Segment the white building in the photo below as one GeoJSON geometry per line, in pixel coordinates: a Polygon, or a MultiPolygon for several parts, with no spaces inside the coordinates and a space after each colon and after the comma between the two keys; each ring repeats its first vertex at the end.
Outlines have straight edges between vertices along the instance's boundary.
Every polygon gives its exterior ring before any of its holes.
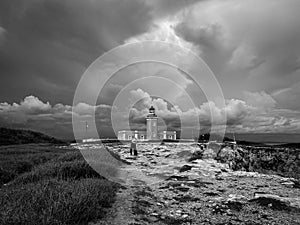
{"type": "Polygon", "coordinates": [[[152,105],[149,109],[149,113],[146,118],[147,126],[146,125],[147,129],[146,131],[139,131],[135,130],[135,131],[128,130],[124,130],[118,131],[118,139],[121,140],[130,140],[134,138],[135,138],[139,140],[161,140],[163,139],[176,140],[176,131],[159,131],[158,128],[158,118],[156,114],[155,113],[155,109],[152,105]]]}

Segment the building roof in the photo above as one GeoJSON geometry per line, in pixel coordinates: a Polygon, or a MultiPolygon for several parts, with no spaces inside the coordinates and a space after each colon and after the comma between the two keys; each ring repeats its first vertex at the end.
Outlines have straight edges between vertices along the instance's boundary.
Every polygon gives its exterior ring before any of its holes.
{"type": "Polygon", "coordinates": [[[154,110],[156,109],[152,106],[148,109],[150,110],[154,110]]]}

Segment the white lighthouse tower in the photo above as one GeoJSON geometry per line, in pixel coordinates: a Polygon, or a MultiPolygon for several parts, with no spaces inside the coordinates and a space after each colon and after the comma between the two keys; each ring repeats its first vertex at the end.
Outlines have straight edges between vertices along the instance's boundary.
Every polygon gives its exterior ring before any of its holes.
{"type": "Polygon", "coordinates": [[[147,139],[150,140],[157,140],[158,138],[158,129],[157,125],[158,119],[157,115],[155,113],[155,109],[152,105],[149,109],[149,114],[148,114],[146,119],[147,121],[147,139]]]}

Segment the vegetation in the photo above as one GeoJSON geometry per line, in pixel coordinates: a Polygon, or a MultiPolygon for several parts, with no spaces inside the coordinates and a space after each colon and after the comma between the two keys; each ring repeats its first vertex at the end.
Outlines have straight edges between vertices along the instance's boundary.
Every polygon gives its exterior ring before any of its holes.
{"type": "Polygon", "coordinates": [[[29,144],[25,145],[0,146],[0,186],[9,182],[16,178],[20,174],[31,171],[34,167],[34,166],[42,164],[53,159],[55,159],[69,151],[74,151],[74,149],[69,148],[65,149],[59,148],[56,146],[48,144],[29,144]]]}
{"type": "Polygon", "coordinates": [[[0,224],[86,224],[90,221],[98,219],[104,216],[105,208],[109,207],[114,200],[115,194],[118,186],[102,177],[97,173],[87,164],[79,151],[69,147],[65,147],[48,144],[31,144],[25,145],[4,146],[0,147],[0,224]]]}
{"type": "Polygon", "coordinates": [[[225,153],[224,154],[220,154],[215,158],[219,161],[225,163],[225,162],[230,164],[232,169],[237,170],[255,171],[256,172],[271,174],[275,174],[287,177],[292,177],[300,180],[300,155],[298,149],[289,149],[274,147],[262,147],[244,146],[238,148],[236,152],[228,148],[225,148],[220,151],[225,153]]]}
{"type": "Polygon", "coordinates": [[[89,221],[100,218],[104,215],[104,208],[110,206],[115,192],[115,186],[106,180],[99,179],[62,180],[54,178],[49,179],[43,179],[37,182],[19,185],[13,187],[1,189],[0,192],[0,215],[0,224],[81,224],[85,224],[89,221]]]}
{"type": "Polygon", "coordinates": [[[0,145],[13,145],[18,144],[39,143],[45,143],[60,144],[64,144],[65,142],[49,136],[38,132],[27,130],[19,130],[6,128],[0,127],[0,145]]]}

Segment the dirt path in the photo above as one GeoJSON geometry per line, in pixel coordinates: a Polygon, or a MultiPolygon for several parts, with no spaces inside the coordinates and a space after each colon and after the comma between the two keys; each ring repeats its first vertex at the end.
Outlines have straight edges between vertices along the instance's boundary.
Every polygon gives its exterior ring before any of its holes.
{"type": "Polygon", "coordinates": [[[135,220],[134,215],[132,212],[133,203],[134,201],[132,189],[129,187],[125,188],[123,188],[118,192],[116,196],[116,200],[108,211],[104,220],[96,222],[97,223],[91,223],[91,225],[119,225],[134,224],[135,220]]]}
{"type": "Polygon", "coordinates": [[[127,148],[118,149],[130,162],[149,177],[169,177],[160,182],[141,186],[128,186],[117,194],[116,201],[109,210],[105,218],[95,224],[114,224],[118,225],[149,224],[300,224],[300,190],[293,187],[293,179],[270,175],[265,175],[251,172],[231,171],[226,164],[221,164],[213,160],[196,160],[189,163],[183,159],[193,150],[193,146],[185,145],[177,146],[173,144],[162,147],[151,145],[145,145],[138,158],[132,158],[126,155],[127,148]]]}

